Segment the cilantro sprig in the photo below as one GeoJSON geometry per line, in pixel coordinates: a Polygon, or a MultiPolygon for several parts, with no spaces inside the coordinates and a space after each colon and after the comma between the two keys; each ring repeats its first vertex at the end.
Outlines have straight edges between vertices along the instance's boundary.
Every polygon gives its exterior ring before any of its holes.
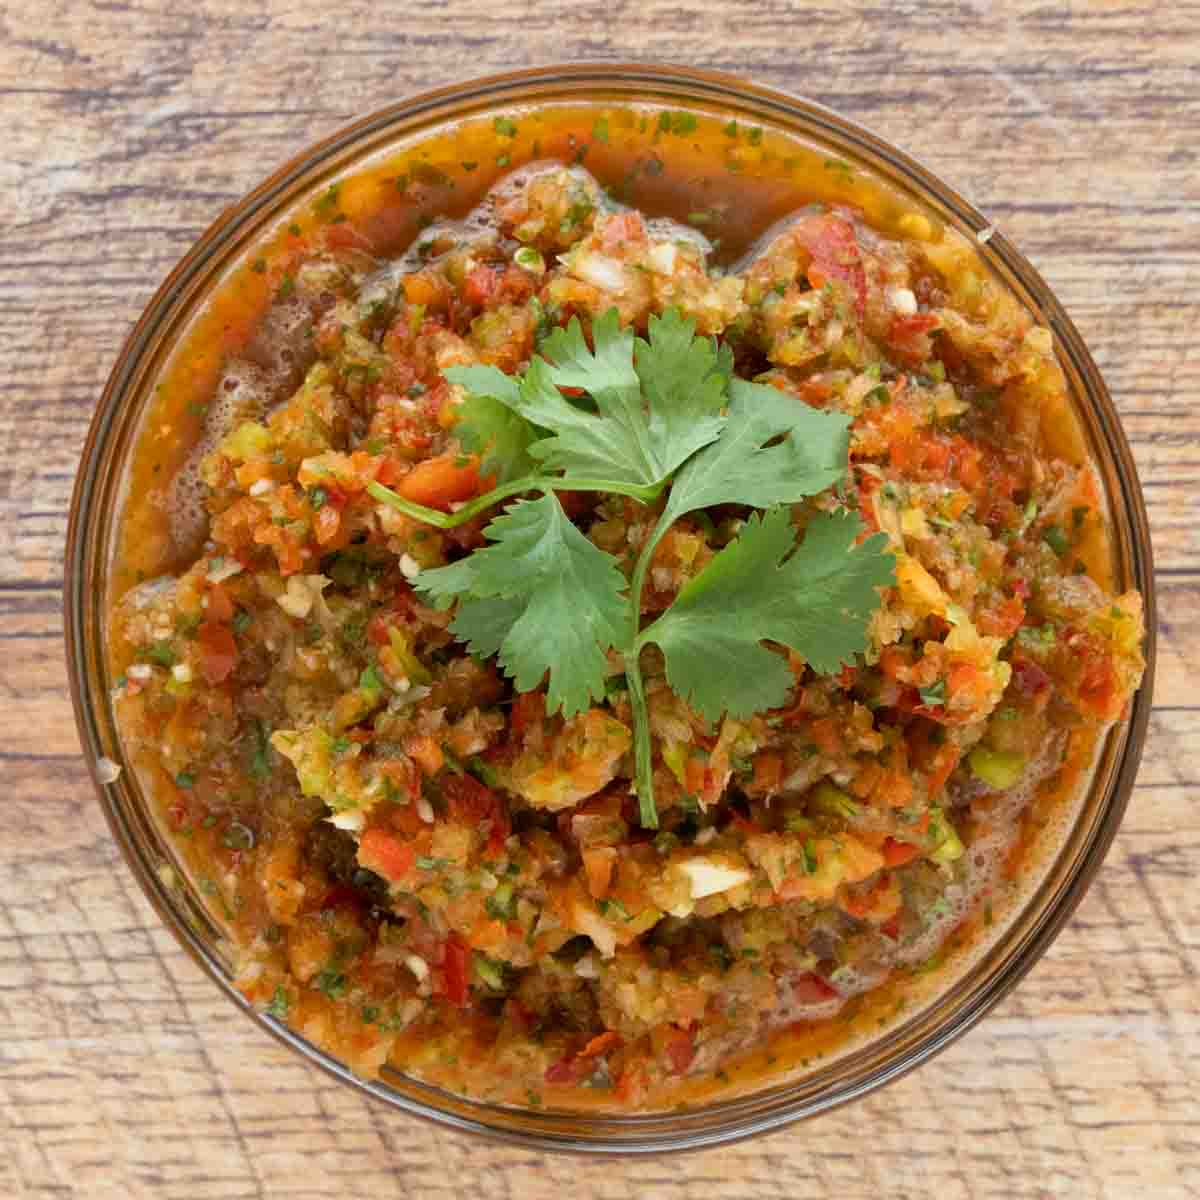
{"type": "Polygon", "coordinates": [[[785,704],[795,681],[784,659],[762,643],[788,646],[820,671],[835,671],[865,648],[867,623],[895,574],[883,534],[860,541],[861,521],[847,510],[813,516],[799,544],[788,507],[841,482],[848,463],[849,421],[843,414],[815,410],[783,392],[734,377],[731,354],[673,310],[650,320],[647,340],[622,328],[615,308],[593,322],[591,347],[577,319],[544,339],[537,354],[519,377],[488,366],[450,367],[444,377],[466,390],[457,431],[461,442],[499,482],[491,491],[451,513],[424,508],[373,482],[371,496],[427,524],[450,529],[514,496],[523,495],[483,530],[489,544],[454,564],[421,572],[413,585],[441,609],[458,604],[450,629],[479,658],[495,656],[521,692],[547,681],[547,709],[570,716],[603,699],[610,650],[622,654],[635,729],[636,786],[643,825],[657,827],[649,717],[640,658],[651,642],[662,651],[669,686],[709,722],[728,714],[743,717],[785,704]],[[729,502],[762,510],[679,593],[667,611],[642,629],[642,597],[655,550],[673,524],[686,514],[729,502]],[[627,582],[615,557],[594,546],[568,519],[555,493],[561,490],[616,493],[655,505],[669,488],[662,509],[627,582]]]}

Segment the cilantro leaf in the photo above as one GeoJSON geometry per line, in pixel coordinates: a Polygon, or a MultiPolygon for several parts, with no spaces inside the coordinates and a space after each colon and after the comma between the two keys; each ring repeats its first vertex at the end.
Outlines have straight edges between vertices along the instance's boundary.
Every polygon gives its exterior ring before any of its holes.
{"type": "Polygon", "coordinates": [[[471,654],[481,660],[498,653],[523,610],[523,603],[520,598],[510,597],[473,598],[468,596],[460,600],[452,625],[455,635],[466,643],[471,654]]]}
{"type": "Polygon", "coordinates": [[[413,585],[442,608],[457,597],[463,602],[449,629],[458,637],[468,640],[477,654],[498,653],[500,664],[520,692],[535,689],[548,672],[547,707],[571,716],[603,698],[607,650],[622,640],[629,607],[625,592],[627,584],[613,557],[600,550],[571,524],[553,492],[535,499],[517,501],[483,531],[492,544],[449,566],[421,572],[413,585]]]}
{"type": "Polygon", "coordinates": [[[480,455],[482,473],[495,475],[500,484],[535,472],[535,464],[528,454],[529,445],[543,435],[519,414],[519,382],[492,366],[459,366],[445,369],[443,374],[450,383],[465,387],[467,394],[459,409],[459,418],[455,431],[464,449],[480,455]]]}
{"type": "Polygon", "coordinates": [[[589,349],[577,317],[545,339],[542,348],[549,358],[534,358],[522,381],[517,408],[527,420],[551,431],[551,436],[532,444],[529,452],[547,469],[652,487],[660,486],[689,456],[718,437],[724,422],[720,412],[731,365],[728,353],[719,354],[711,340],[695,336],[694,325],[674,312],[650,320],[649,341],[635,339],[631,331],[622,329],[616,309],[611,309],[592,323],[593,350],[589,349]],[[583,390],[595,404],[594,412],[563,397],[562,388],[583,390]],[[637,369],[634,365],[635,344],[638,351],[637,369]]]}
{"type": "Polygon", "coordinates": [[[853,546],[862,524],[852,513],[817,514],[798,547],[787,508],[776,508],[749,520],[738,538],[718,554],[699,575],[683,588],[668,611],[639,635],[638,646],[654,641],[664,653],[669,686],[707,719],[715,722],[724,712],[739,718],[784,704],[794,681],[784,659],[760,644],[767,639],[793,648],[819,672],[832,673],[866,647],[867,623],[880,602],[876,590],[894,580],[893,560],[883,535],[875,535],[860,546],[853,546]]]}
{"type": "Polygon", "coordinates": [[[651,315],[648,326],[649,340],[638,339],[636,368],[648,408],[649,430],[662,478],[673,472],[696,451],[712,443],[721,433],[726,420],[721,415],[733,370],[732,352],[726,345],[719,349],[711,339],[696,336],[694,324],[670,308],[659,318],[651,315]]]}
{"type": "Polygon", "coordinates": [[[674,520],[685,513],[723,503],[740,503],[760,508],[797,502],[838,483],[845,474],[848,456],[850,419],[841,413],[821,411],[778,389],[733,378],[730,384],[729,419],[720,437],[685,465],[673,483],[664,520],[674,520]]]}

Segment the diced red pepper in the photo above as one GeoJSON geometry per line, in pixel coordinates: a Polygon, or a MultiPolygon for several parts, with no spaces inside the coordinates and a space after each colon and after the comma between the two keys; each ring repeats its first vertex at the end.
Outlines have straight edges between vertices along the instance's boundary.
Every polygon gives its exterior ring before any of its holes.
{"type": "Polygon", "coordinates": [[[666,1056],[671,1065],[672,1072],[676,1074],[683,1074],[693,1062],[696,1053],[693,1035],[689,1030],[673,1028],[666,1039],[663,1049],[666,1056]]]}
{"type": "Polygon", "coordinates": [[[543,1074],[544,1081],[548,1084],[566,1085],[579,1083],[589,1071],[590,1065],[586,1060],[574,1055],[568,1055],[557,1060],[548,1066],[543,1074]]]}
{"type": "Polygon", "coordinates": [[[884,840],[881,851],[886,867],[899,867],[911,862],[918,856],[920,852],[918,847],[909,843],[898,841],[889,836],[884,840]]]}
{"type": "Polygon", "coordinates": [[[545,695],[540,692],[520,693],[514,701],[510,723],[513,736],[520,739],[531,726],[541,721],[545,715],[545,695]]]}
{"type": "Polygon", "coordinates": [[[645,240],[645,228],[641,215],[630,211],[613,216],[606,221],[601,232],[601,248],[606,251],[614,251],[629,242],[645,240]]]}
{"type": "Polygon", "coordinates": [[[391,882],[402,880],[413,867],[416,855],[412,846],[403,842],[395,836],[381,829],[370,829],[362,835],[359,851],[359,862],[391,882]]]}
{"type": "Polygon", "coordinates": [[[447,1000],[456,1007],[466,1007],[469,995],[469,968],[470,950],[458,934],[452,934],[444,945],[443,970],[445,977],[445,991],[447,1000]]]}
{"type": "Polygon", "coordinates": [[[1084,707],[1103,719],[1112,719],[1119,715],[1119,708],[1114,704],[1117,693],[1117,677],[1111,658],[1106,653],[1085,662],[1083,673],[1079,685],[1079,698],[1084,707]]]}
{"type": "Polygon", "coordinates": [[[484,266],[479,266],[470,272],[463,284],[462,291],[463,298],[467,303],[481,308],[487,305],[496,289],[498,274],[494,269],[484,266]]]}
{"type": "Polygon", "coordinates": [[[806,1004],[823,1002],[838,996],[838,992],[821,976],[813,972],[807,972],[796,979],[793,984],[793,994],[798,1002],[806,1004]]]}
{"type": "Polygon", "coordinates": [[[909,315],[898,315],[894,316],[889,329],[888,340],[893,343],[909,341],[916,337],[929,332],[938,327],[941,319],[932,313],[916,313],[909,315]]]}
{"type": "Polygon", "coordinates": [[[205,611],[207,619],[218,623],[231,621],[234,614],[234,609],[232,601],[226,589],[219,584],[214,584],[207,590],[208,603],[205,611]]]}
{"type": "Polygon", "coordinates": [[[782,781],[783,759],[781,755],[771,752],[761,752],[755,756],[753,763],[753,787],[756,792],[769,793],[778,789],[782,781]]]}
{"type": "Polygon", "coordinates": [[[399,492],[404,498],[421,505],[446,511],[454,503],[467,500],[477,495],[483,490],[478,468],[478,457],[448,454],[421,462],[399,482],[399,492]]]}
{"type": "Polygon", "coordinates": [[[228,625],[220,624],[210,620],[201,625],[197,635],[200,652],[200,669],[206,680],[212,687],[225,681],[232,672],[237,660],[237,648],[233,634],[228,625]]]}
{"type": "Polygon", "coordinates": [[[497,799],[493,792],[471,775],[451,775],[440,784],[450,818],[461,823],[476,824],[489,818],[496,807],[497,799]]]}
{"type": "Polygon", "coordinates": [[[852,225],[842,217],[832,214],[807,216],[795,225],[795,237],[813,258],[806,272],[810,281],[817,289],[830,280],[839,280],[849,288],[857,314],[861,318],[864,312],[867,298],[867,282],[861,255],[852,225]]]}
{"type": "Polygon", "coordinates": [[[584,1059],[598,1057],[606,1054],[617,1047],[623,1042],[619,1034],[611,1030],[607,1030],[591,1039],[579,1054],[579,1057],[584,1059]]]}
{"type": "Polygon", "coordinates": [[[1022,656],[1014,656],[1012,663],[1012,677],[1014,685],[1024,696],[1036,696],[1048,690],[1051,682],[1049,675],[1042,667],[1030,659],[1022,656]]]}

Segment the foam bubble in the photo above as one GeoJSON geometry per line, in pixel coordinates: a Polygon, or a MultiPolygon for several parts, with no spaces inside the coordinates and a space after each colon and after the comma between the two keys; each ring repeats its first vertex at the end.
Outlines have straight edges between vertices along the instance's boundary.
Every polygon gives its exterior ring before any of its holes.
{"type": "Polygon", "coordinates": [[[170,534],[175,551],[182,556],[195,556],[207,535],[208,513],[204,503],[209,490],[199,474],[202,461],[237,423],[261,417],[269,398],[267,380],[261,368],[245,360],[235,359],[228,364],[210,401],[201,435],[167,488],[167,508],[170,534]]]}

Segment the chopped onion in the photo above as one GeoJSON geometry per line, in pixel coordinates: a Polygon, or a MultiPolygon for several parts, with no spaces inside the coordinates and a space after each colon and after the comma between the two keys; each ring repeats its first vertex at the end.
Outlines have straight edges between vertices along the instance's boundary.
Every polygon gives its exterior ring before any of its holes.
{"type": "Polygon", "coordinates": [[[242,572],[243,568],[240,562],[233,558],[217,556],[211,559],[206,574],[206,579],[212,583],[219,583],[242,572]]]}
{"type": "Polygon", "coordinates": [[[619,293],[624,291],[627,286],[626,268],[617,260],[593,252],[580,255],[573,266],[574,273],[583,280],[603,290],[619,293]]]}
{"type": "Polygon", "coordinates": [[[574,909],[573,918],[573,928],[591,939],[604,958],[612,957],[616,948],[616,938],[612,930],[600,916],[582,904],[577,904],[574,909]]]}
{"type": "Polygon", "coordinates": [[[647,263],[655,271],[661,274],[669,275],[673,272],[676,264],[677,254],[676,246],[670,242],[662,242],[655,245],[649,252],[647,256],[647,263]]]}
{"type": "Polygon", "coordinates": [[[718,861],[701,857],[696,857],[680,863],[678,868],[688,878],[691,888],[691,896],[693,900],[727,891],[749,881],[752,877],[751,872],[743,868],[730,866],[718,861]]]}
{"type": "Polygon", "coordinates": [[[915,295],[911,290],[906,288],[892,287],[887,290],[887,297],[892,307],[902,315],[914,315],[917,311],[917,301],[915,295]]]}

